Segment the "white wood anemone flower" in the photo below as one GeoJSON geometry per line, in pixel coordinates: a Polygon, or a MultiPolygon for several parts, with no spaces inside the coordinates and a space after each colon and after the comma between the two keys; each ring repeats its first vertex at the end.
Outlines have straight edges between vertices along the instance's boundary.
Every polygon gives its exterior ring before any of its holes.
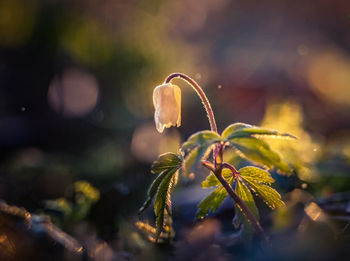
{"type": "Polygon", "coordinates": [[[163,132],[164,128],[170,128],[171,126],[175,126],[179,127],[181,124],[181,91],[179,87],[170,83],[166,83],[156,87],[153,92],[153,103],[155,108],[155,112],[154,117],[157,130],[161,133],[163,132]]]}

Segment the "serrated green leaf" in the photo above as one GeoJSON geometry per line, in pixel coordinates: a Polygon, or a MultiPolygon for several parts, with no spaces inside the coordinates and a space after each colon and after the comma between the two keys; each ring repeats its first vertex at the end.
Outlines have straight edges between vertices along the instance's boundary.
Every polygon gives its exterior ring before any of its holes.
{"type": "Polygon", "coordinates": [[[148,194],[147,192],[148,197],[142,206],[138,211],[139,215],[141,214],[148,208],[152,201],[154,197],[157,192],[159,186],[161,182],[165,177],[168,173],[170,171],[165,170],[157,176],[157,177],[152,183],[148,190],[148,194]]]}
{"type": "Polygon", "coordinates": [[[219,142],[222,140],[219,134],[215,132],[211,131],[200,131],[190,136],[190,137],[182,146],[182,150],[187,153],[187,154],[183,163],[183,173],[186,177],[191,173],[196,171],[200,164],[200,162],[208,157],[211,151],[214,146],[214,144],[219,142]]]}
{"type": "Polygon", "coordinates": [[[220,184],[219,180],[218,180],[214,174],[211,174],[206,177],[206,178],[201,184],[202,187],[205,188],[216,186],[220,184]]]}
{"type": "Polygon", "coordinates": [[[224,130],[222,134],[223,138],[228,139],[240,138],[245,137],[266,137],[283,138],[287,138],[296,139],[296,137],[290,134],[286,133],[282,133],[278,131],[271,129],[264,128],[241,123],[237,123],[231,125],[224,130]]]}
{"type": "Polygon", "coordinates": [[[157,241],[163,229],[164,229],[170,237],[173,234],[171,224],[172,223],[171,216],[171,206],[170,193],[173,187],[177,183],[178,173],[178,169],[181,167],[182,161],[180,157],[173,153],[166,153],[159,156],[158,160],[153,163],[151,172],[155,173],[159,173],[158,177],[154,180],[150,187],[148,191],[148,198],[140,209],[138,214],[141,214],[151,203],[154,197],[156,197],[154,206],[154,210],[156,215],[156,232],[155,237],[157,241]]]}
{"type": "MultiPolygon", "coordinates": [[[[228,194],[225,188],[220,184],[220,186],[206,197],[206,198],[202,200],[198,206],[197,215],[196,213],[196,218],[199,219],[203,218],[209,214],[215,212],[217,209],[222,203],[227,196],[228,194]]],[[[225,177],[226,180],[231,186],[234,180],[233,176],[228,177],[227,173],[225,174],[226,178],[225,177]]]]}
{"type": "Polygon", "coordinates": [[[236,123],[232,124],[225,128],[221,135],[224,139],[228,139],[233,133],[241,129],[248,128],[252,127],[253,126],[248,124],[237,122],[239,123],[236,123]]]}
{"type": "Polygon", "coordinates": [[[270,149],[269,145],[265,141],[252,137],[248,138],[241,138],[233,139],[229,140],[231,146],[235,148],[243,154],[241,156],[245,157],[249,160],[268,167],[271,168],[275,167],[284,173],[291,173],[292,171],[286,163],[282,161],[278,154],[270,149]]]}
{"type": "Polygon", "coordinates": [[[252,126],[254,127],[241,129],[235,132],[230,138],[249,137],[249,136],[260,137],[280,138],[292,139],[296,139],[296,137],[290,134],[286,133],[282,133],[275,130],[257,127],[256,126],[252,126]]]}
{"type": "Polygon", "coordinates": [[[242,177],[243,176],[245,179],[249,179],[256,182],[261,183],[266,183],[270,184],[274,182],[275,180],[271,177],[270,173],[260,168],[250,166],[239,169],[238,171],[242,177]]]}
{"type": "MultiPolygon", "coordinates": [[[[211,174],[207,176],[207,177],[201,184],[202,187],[205,188],[216,186],[220,185],[221,184],[214,174],[212,172],[211,174]]],[[[223,169],[222,171],[222,175],[227,182],[229,182],[232,177],[232,172],[228,169],[223,169]]]]}
{"type": "Polygon", "coordinates": [[[156,161],[154,161],[151,168],[151,172],[155,174],[159,173],[167,169],[174,168],[176,168],[180,166],[182,161],[181,160],[176,154],[168,152],[161,155],[159,157],[156,161]]]}
{"type": "Polygon", "coordinates": [[[200,165],[201,164],[201,160],[204,160],[208,158],[213,147],[212,144],[208,144],[206,143],[202,145],[195,148],[191,151],[188,154],[185,158],[183,162],[183,168],[182,170],[185,177],[187,177],[190,173],[194,173],[200,165]]]}
{"type": "Polygon", "coordinates": [[[196,216],[197,220],[205,217],[210,213],[215,212],[216,210],[222,203],[227,196],[228,194],[224,187],[221,186],[215,190],[211,193],[204,199],[202,200],[198,206],[198,210],[196,216]]]}
{"type": "Polygon", "coordinates": [[[170,206],[169,207],[170,201],[170,193],[174,183],[173,177],[177,170],[178,169],[174,168],[169,171],[168,171],[166,175],[162,180],[159,186],[156,197],[154,207],[154,209],[156,217],[156,242],[163,228],[165,216],[165,211],[167,211],[167,213],[170,217],[171,213],[169,212],[170,206]]]}
{"type": "Polygon", "coordinates": [[[235,191],[238,196],[244,201],[246,205],[253,214],[258,221],[259,219],[259,215],[258,210],[255,203],[254,199],[248,187],[239,179],[237,179],[235,191]]]}
{"type": "Polygon", "coordinates": [[[244,177],[242,177],[247,183],[253,191],[257,193],[264,201],[270,208],[274,209],[285,205],[281,198],[280,194],[274,189],[267,185],[258,183],[251,180],[247,179],[244,177]]]}
{"type": "Polygon", "coordinates": [[[182,160],[175,154],[173,153],[166,153],[159,156],[158,160],[157,160],[153,163],[152,170],[150,170],[154,173],[160,173],[157,178],[153,181],[147,193],[148,197],[141,208],[139,210],[139,215],[147,209],[151,203],[158,190],[158,188],[163,180],[168,174],[170,172],[176,171],[177,169],[181,167],[182,160]]]}
{"type": "Polygon", "coordinates": [[[212,131],[206,130],[207,131],[202,131],[195,133],[189,137],[189,138],[182,146],[182,148],[184,151],[191,150],[199,146],[204,145],[208,146],[216,142],[220,142],[222,140],[220,135],[217,133],[212,131]]]}

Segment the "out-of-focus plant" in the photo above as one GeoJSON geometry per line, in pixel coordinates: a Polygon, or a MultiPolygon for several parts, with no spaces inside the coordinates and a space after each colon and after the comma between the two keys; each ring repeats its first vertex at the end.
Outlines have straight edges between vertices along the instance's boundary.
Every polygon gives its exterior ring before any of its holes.
{"type": "MultiPolygon", "coordinates": [[[[153,94],[153,101],[155,108],[155,121],[158,132],[162,132],[164,128],[168,128],[172,126],[181,126],[181,93],[179,88],[171,83],[172,79],[179,77],[184,80],[196,91],[202,102],[208,117],[211,129],[197,132],[190,136],[186,142],[182,144],[178,154],[170,153],[163,154],[152,164],[151,172],[158,175],[149,188],[147,199],[138,212],[142,213],[155,199],[154,208],[156,219],[156,227],[147,231],[154,234],[151,238],[156,242],[170,239],[175,235],[172,226],[171,193],[178,180],[179,172],[185,176],[191,173],[197,172],[197,167],[201,164],[211,172],[201,184],[203,188],[213,187],[217,188],[199,203],[196,218],[201,219],[218,208],[228,195],[234,200],[239,217],[237,223],[244,223],[246,229],[253,228],[258,235],[267,240],[265,233],[259,222],[259,213],[254,200],[253,194],[262,198],[268,206],[273,209],[284,205],[279,193],[269,185],[275,181],[266,169],[275,168],[281,172],[290,173],[294,171],[280,157],[277,153],[270,149],[269,145],[262,138],[268,137],[294,139],[295,137],[289,134],[242,123],[234,123],[225,128],[221,134],[218,133],[214,114],[210,104],[203,90],[193,79],[182,73],[173,73],[166,78],[164,84],[156,87],[153,94]],[[224,161],[224,150],[232,150],[238,155],[247,159],[253,163],[264,167],[247,166],[237,170],[234,166],[224,161]]],[[[139,229],[145,228],[139,221],[139,229]]]]}
{"type": "Polygon", "coordinates": [[[273,103],[268,105],[263,119],[261,125],[268,128],[273,126],[282,131],[290,131],[299,138],[299,141],[292,144],[287,144],[281,140],[277,139],[271,140],[269,143],[270,147],[277,152],[282,153],[283,151],[283,160],[293,167],[299,178],[303,181],[310,182],[316,182],[319,178],[317,172],[314,166],[316,162],[319,158],[321,153],[321,144],[303,128],[303,112],[301,107],[297,102],[291,101],[286,101],[281,103],[273,103]]]}
{"type": "MultiPolygon", "coordinates": [[[[84,181],[76,181],[71,187],[67,189],[67,198],[65,197],[59,198],[55,200],[47,200],[45,203],[45,208],[46,212],[53,214],[54,213],[58,213],[62,215],[63,226],[65,223],[70,224],[70,222],[77,222],[85,218],[89,211],[92,205],[98,201],[100,196],[99,191],[88,182],[84,181]]],[[[62,220],[56,218],[55,215],[50,215],[56,223],[62,220]]]]}
{"type": "MultiPolygon", "coordinates": [[[[71,254],[72,254],[76,257],[80,257],[83,253],[84,250],[81,244],[75,239],[54,225],[49,217],[45,215],[32,214],[22,207],[15,206],[6,204],[4,201],[0,200],[0,232],[1,230],[0,239],[0,260],[25,260],[33,256],[31,254],[32,249],[28,247],[28,242],[33,247],[36,245],[32,243],[43,237],[51,240],[47,240],[47,246],[51,244],[62,247],[71,254]]],[[[45,243],[40,239],[40,244],[41,246],[45,243]]]]}

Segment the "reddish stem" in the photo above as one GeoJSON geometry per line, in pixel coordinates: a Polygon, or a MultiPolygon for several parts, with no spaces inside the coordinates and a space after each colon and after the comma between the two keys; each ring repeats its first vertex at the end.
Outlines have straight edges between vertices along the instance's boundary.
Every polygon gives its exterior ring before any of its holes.
{"type": "MultiPolygon", "coordinates": [[[[231,185],[223,178],[222,173],[222,169],[226,168],[230,169],[235,176],[239,175],[238,171],[231,165],[227,163],[223,163],[223,157],[224,145],[220,144],[215,147],[214,152],[214,164],[208,161],[202,161],[202,164],[206,167],[211,170],[226,190],[243,212],[258,234],[262,236],[267,241],[264,231],[260,224],[253,214],[242,199],[235,193],[231,185]]],[[[187,82],[196,92],[202,101],[206,111],[210,124],[211,130],[217,133],[217,128],[215,119],[214,114],[208,99],[206,95],[202,89],[197,83],[197,82],[188,76],[182,73],[172,73],[166,78],[164,83],[168,83],[174,78],[180,78],[187,82]]]]}
{"type": "Polygon", "coordinates": [[[239,175],[239,173],[236,169],[235,167],[228,163],[224,162],[223,164],[222,162],[222,167],[225,168],[230,169],[235,176],[239,175]]]}
{"type": "MultiPolygon", "coordinates": [[[[235,176],[239,176],[239,172],[235,169],[235,167],[225,162],[216,166],[212,163],[207,161],[202,161],[202,164],[206,167],[213,172],[216,177],[220,182],[226,190],[231,197],[236,203],[242,211],[249,221],[257,233],[264,238],[265,241],[268,242],[268,240],[264,232],[264,231],[259,222],[251,211],[247,206],[243,200],[237,195],[230,184],[223,178],[222,173],[222,168],[226,168],[230,169],[235,176]]],[[[224,152],[220,148],[219,153],[221,154],[224,152]]],[[[223,155],[219,155],[220,158],[223,155]]]]}
{"type": "Polygon", "coordinates": [[[215,119],[214,114],[208,99],[201,87],[197,84],[197,82],[188,76],[182,73],[172,73],[166,78],[164,83],[169,83],[173,78],[177,78],[177,77],[181,78],[189,84],[196,92],[200,98],[206,110],[210,125],[212,131],[217,132],[217,128],[215,119]]]}
{"type": "Polygon", "coordinates": [[[232,187],[222,176],[221,172],[217,171],[213,173],[215,174],[215,175],[226,190],[242,211],[249,221],[255,230],[259,235],[263,236],[266,241],[267,239],[263,229],[258,221],[250,210],[245,203],[234,191],[232,187]]]}

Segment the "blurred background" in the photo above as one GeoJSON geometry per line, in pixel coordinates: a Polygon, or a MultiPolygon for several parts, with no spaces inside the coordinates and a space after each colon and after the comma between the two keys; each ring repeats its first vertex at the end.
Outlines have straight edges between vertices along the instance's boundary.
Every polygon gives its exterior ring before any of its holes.
{"type": "MultiPolygon", "coordinates": [[[[234,0],[173,1],[65,0],[1,0],[0,8],[0,199],[10,205],[15,205],[39,216],[48,215],[55,225],[79,241],[86,250],[83,254],[58,235],[45,235],[47,231],[27,230],[7,215],[0,220],[0,260],[23,260],[24,255],[33,260],[245,260],[306,260],[311,257],[320,260],[347,260],[350,254],[346,246],[350,243],[350,93],[350,2],[346,0],[293,1],[289,0],[244,1],[234,0]],[[161,136],[156,130],[153,121],[152,91],[154,87],[162,82],[167,75],[177,71],[185,73],[197,80],[209,97],[216,116],[219,132],[233,122],[244,122],[288,132],[298,137],[297,142],[269,140],[271,147],[280,152],[282,157],[296,169],[296,174],[289,177],[272,173],[288,208],[272,212],[261,204],[261,221],[273,243],[273,249],[264,250],[255,242],[253,248],[243,247],[232,224],[234,209],[230,200],[205,222],[194,222],[196,206],[209,191],[200,189],[200,183],[207,173],[203,171],[191,180],[180,180],[174,194],[174,226],[176,230],[175,244],[156,246],[135,225],[138,210],[146,196],[147,189],[154,177],[148,170],[157,155],[168,151],[177,152],[180,145],[193,132],[210,128],[205,113],[195,93],[181,81],[174,80],[182,89],[182,127],[167,129],[161,136]]],[[[154,217],[151,209],[142,219],[154,225],[154,217]]]]}

